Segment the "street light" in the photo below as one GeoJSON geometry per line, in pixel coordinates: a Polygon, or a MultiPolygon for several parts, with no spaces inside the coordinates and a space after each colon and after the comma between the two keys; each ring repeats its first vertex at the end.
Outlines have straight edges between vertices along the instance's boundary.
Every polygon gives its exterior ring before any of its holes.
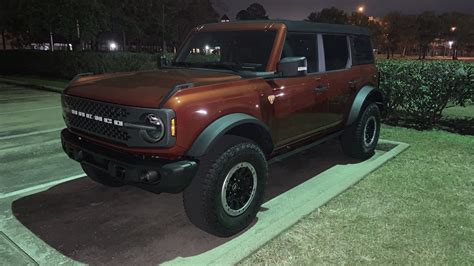
{"type": "Polygon", "coordinates": [[[363,13],[365,11],[365,7],[363,6],[359,6],[357,9],[358,12],[363,13]]]}
{"type": "Polygon", "coordinates": [[[113,51],[117,49],[117,44],[114,42],[110,42],[109,44],[109,48],[112,52],[113,51]]]}
{"type": "Polygon", "coordinates": [[[457,30],[457,27],[453,26],[452,28],[451,26],[451,31],[453,32],[457,30]]]}
{"type": "Polygon", "coordinates": [[[449,49],[452,49],[454,42],[455,41],[448,41],[449,49]]]}

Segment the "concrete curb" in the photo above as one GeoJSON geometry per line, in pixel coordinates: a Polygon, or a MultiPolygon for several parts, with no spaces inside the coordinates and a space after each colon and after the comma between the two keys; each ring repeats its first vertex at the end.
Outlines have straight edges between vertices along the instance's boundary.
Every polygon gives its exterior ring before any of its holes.
{"type": "Polygon", "coordinates": [[[0,82],[9,84],[16,85],[24,86],[41,90],[53,92],[58,93],[63,93],[61,92],[65,89],[63,88],[47,85],[33,84],[29,82],[25,81],[21,81],[15,80],[10,79],[0,78],[0,82]]]}
{"type": "Polygon", "coordinates": [[[388,152],[379,152],[372,158],[367,161],[354,165],[338,165],[326,171],[285,193],[265,203],[262,207],[268,210],[258,213],[258,221],[254,226],[244,233],[232,240],[212,250],[196,256],[185,258],[177,258],[163,265],[234,265],[253,253],[266,243],[292,226],[302,218],[306,216],[355,184],[409,147],[409,145],[405,143],[381,140],[380,143],[397,145],[388,152]]]}

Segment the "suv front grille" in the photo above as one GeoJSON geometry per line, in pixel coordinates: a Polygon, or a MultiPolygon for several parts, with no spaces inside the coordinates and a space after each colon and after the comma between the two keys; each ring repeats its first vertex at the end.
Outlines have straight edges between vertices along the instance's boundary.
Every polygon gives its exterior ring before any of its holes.
{"type": "Polygon", "coordinates": [[[130,115],[126,107],[117,105],[94,101],[75,97],[65,96],[63,99],[63,103],[69,111],[65,115],[66,123],[69,127],[83,131],[87,133],[95,134],[110,139],[122,142],[127,142],[130,138],[130,136],[126,129],[122,127],[85,117],[71,114],[71,110],[81,112],[95,116],[111,119],[114,121],[126,121],[128,116],[130,115]]]}

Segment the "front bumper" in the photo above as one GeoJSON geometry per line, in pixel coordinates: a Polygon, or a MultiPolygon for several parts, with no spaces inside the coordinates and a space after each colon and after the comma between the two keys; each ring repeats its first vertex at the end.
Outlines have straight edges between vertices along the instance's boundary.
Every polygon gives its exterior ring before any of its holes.
{"type": "Polygon", "coordinates": [[[177,193],[182,191],[190,183],[196,172],[198,167],[197,162],[185,160],[179,161],[171,161],[160,159],[132,155],[112,150],[96,144],[81,137],[71,132],[65,128],[61,133],[61,137],[63,149],[70,158],[82,164],[86,164],[106,173],[115,179],[120,180],[126,183],[133,184],[148,190],[155,192],[164,192],[177,193]]]}

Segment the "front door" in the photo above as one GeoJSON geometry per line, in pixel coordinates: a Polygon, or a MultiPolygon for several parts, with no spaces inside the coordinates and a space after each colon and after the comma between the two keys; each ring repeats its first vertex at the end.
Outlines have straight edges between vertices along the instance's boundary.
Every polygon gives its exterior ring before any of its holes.
{"type": "Polygon", "coordinates": [[[277,146],[281,146],[302,138],[313,134],[324,128],[325,124],[324,116],[328,113],[327,82],[322,74],[318,72],[319,66],[318,61],[317,34],[295,33],[288,32],[282,54],[282,58],[302,56],[306,57],[308,64],[308,75],[303,77],[279,78],[269,81],[269,83],[273,88],[273,95],[270,96],[269,101],[273,102],[274,110],[274,117],[271,124],[274,140],[276,140],[277,146]]]}

